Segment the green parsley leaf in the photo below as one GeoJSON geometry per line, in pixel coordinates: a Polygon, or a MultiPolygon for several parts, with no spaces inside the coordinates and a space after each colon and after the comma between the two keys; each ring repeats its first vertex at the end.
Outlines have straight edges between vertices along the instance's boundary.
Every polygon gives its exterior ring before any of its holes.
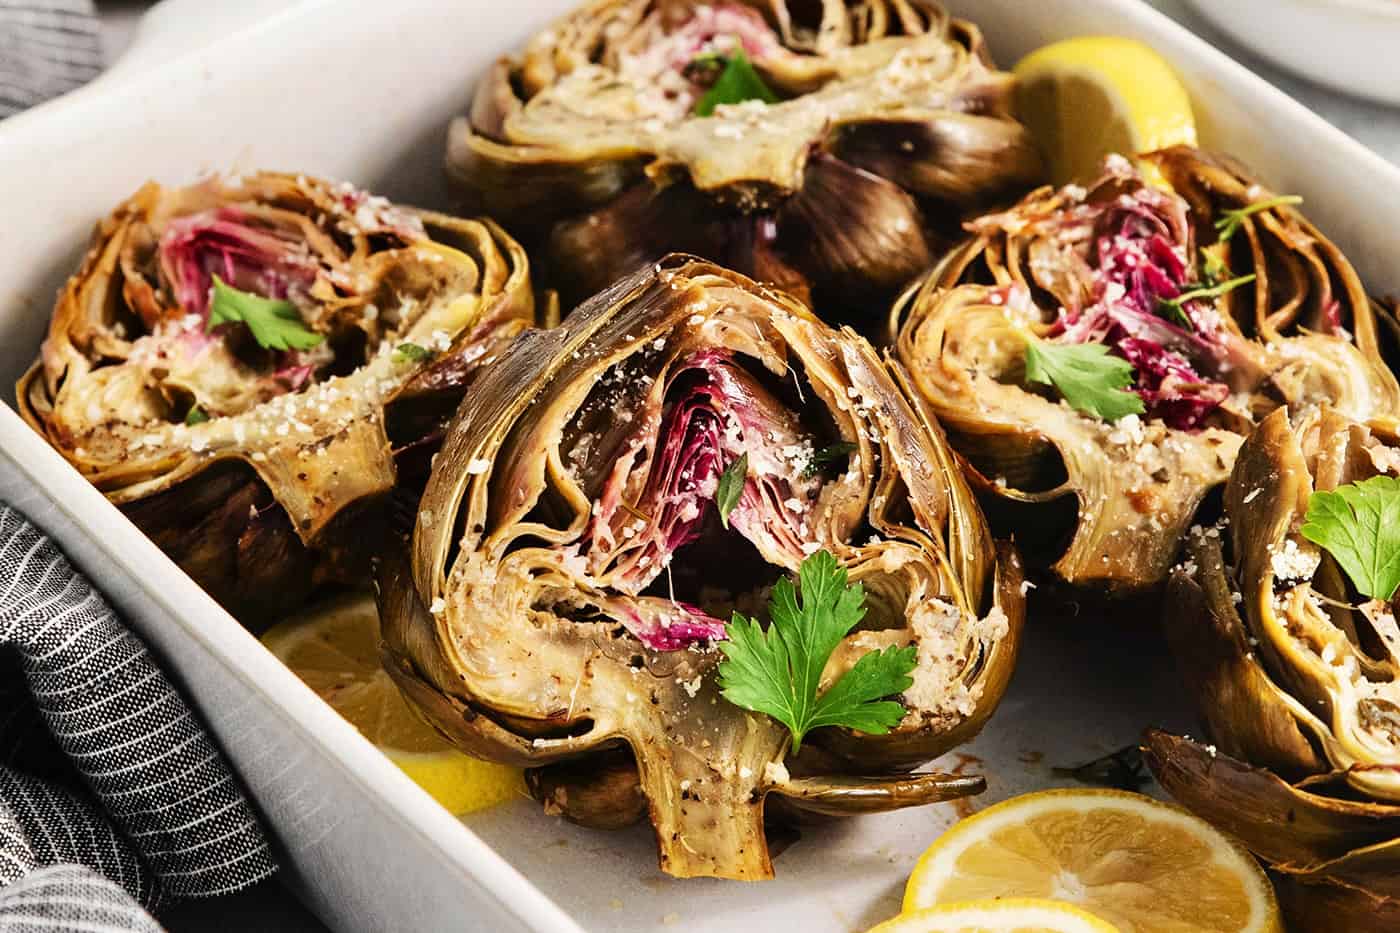
{"type": "Polygon", "coordinates": [[[747,478],[748,460],[746,452],[727,466],[719,478],[715,500],[723,527],[727,529],[729,516],[739,501],[747,478]]]}
{"type": "Polygon", "coordinates": [[[264,298],[228,285],[218,276],[213,277],[213,294],[206,330],[211,331],[218,325],[244,323],[260,346],[273,350],[308,350],[324,341],[324,336],[309,330],[305,327],[295,307],[290,301],[264,298]]]}
{"type": "Polygon", "coordinates": [[[1318,491],[1311,495],[1304,523],[1300,530],[1304,537],[1326,549],[1339,563],[1359,592],[1372,599],[1390,600],[1400,584],[1400,479],[1389,476],[1377,476],[1355,484],[1343,485],[1332,491],[1318,491]]]}
{"type": "Polygon", "coordinates": [[[410,342],[398,344],[393,355],[393,361],[397,363],[410,362],[421,362],[431,358],[431,351],[424,347],[410,342]]]}
{"type": "Polygon", "coordinates": [[[884,699],[907,689],[913,685],[913,679],[907,675],[917,666],[916,647],[911,645],[903,647],[890,646],[882,650],[873,650],[864,655],[838,680],[819,697],[808,730],[826,726],[844,726],[866,734],[885,734],[903,719],[905,708],[899,701],[884,699]]]}
{"type": "Polygon", "coordinates": [[[1218,241],[1227,241],[1233,238],[1240,228],[1245,218],[1277,207],[1301,204],[1304,199],[1299,195],[1282,195],[1236,209],[1225,211],[1215,223],[1218,241]]]}
{"type": "Polygon", "coordinates": [[[749,100],[760,100],[770,104],[777,102],[779,98],[767,86],[742,49],[737,49],[731,54],[722,58],[725,66],[716,81],[697,102],[694,111],[695,115],[703,117],[711,116],[719,105],[740,103],[749,100]]]}
{"type": "Polygon", "coordinates": [[[1219,250],[1214,247],[1203,247],[1199,250],[1201,261],[1201,272],[1203,283],[1209,286],[1213,286],[1225,281],[1229,271],[1219,250]]]}
{"type": "Polygon", "coordinates": [[[792,752],[799,753],[802,739],[813,729],[825,726],[844,726],[869,734],[885,734],[902,720],[906,710],[901,703],[886,698],[910,688],[914,681],[908,676],[917,664],[914,646],[872,651],[864,655],[823,693],[818,693],[821,675],[832,653],[865,614],[863,586],[847,584],[847,573],[825,549],[806,557],[799,570],[800,601],[791,580],[784,578],[775,585],[769,604],[770,623],[766,633],[759,623],[736,612],[726,629],[729,639],[719,644],[726,658],[718,665],[719,683],[724,698],[745,709],[766,714],[786,725],[792,734],[792,752]]]}
{"type": "Polygon", "coordinates": [[[1251,274],[1213,285],[1200,285],[1183,292],[1172,299],[1159,299],[1157,309],[1161,316],[1176,320],[1189,330],[1195,328],[1185,311],[1184,307],[1187,302],[1195,300],[1220,297],[1237,288],[1254,281],[1256,276],[1251,274]]]}
{"type": "Polygon", "coordinates": [[[210,420],[209,415],[195,402],[188,411],[184,419],[184,425],[191,426],[206,422],[210,420]]]}
{"type": "Polygon", "coordinates": [[[1029,381],[1053,386],[1070,405],[1080,411],[1113,422],[1129,414],[1141,414],[1146,410],[1141,398],[1126,389],[1133,381],[1133,366],[1124,359],[1110,355],[1107,347],[1100,344],[1056,344],[1031,338],[1027,343],[1025,355],[1026,377],[1029,381]]]}
{"type": "Polygon", "coordinates": [[[847,457],[857,449],[857,444],[849,442],[838,442],[815,452],[804,468],[802,476],[807,477],[815,476],[825,466],[847,457]]]}

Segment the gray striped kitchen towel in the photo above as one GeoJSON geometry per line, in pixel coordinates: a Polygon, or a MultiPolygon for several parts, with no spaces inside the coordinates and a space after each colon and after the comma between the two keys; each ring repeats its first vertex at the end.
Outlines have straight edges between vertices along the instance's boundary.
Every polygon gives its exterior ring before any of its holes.
{"type": "Polygon", "coordinates": [[[276,868],[265,835],[217,747],[141,642],[126,629],[113,610],[40,531],[13,508],[0,502],[0,933],[79,930],[144,931],[160,929],[147,914],[165,899],[205,897],[243,889],[271,875],[276,868]]]}
{"type": "MultiPolygon", "coordinates": [[[[173,686],[102,598],[34,525],[0,501],[0,933],[91,931],[160,931],[149,913],[164,901],[216,895],[243,889],[271,875],[276,868],[266,838],[224,759],[173,686]]],[[[0,119],[78,87],[95,78],[104,68],[98,21],[91,0],[0,0],[0,119]]]]}
{"type": "Polygon", "coordinates": [[[104,69],[98,21],[91,0],[0,0],[0,118],[14,113],[79,87],[95,78],[104,69]]]}

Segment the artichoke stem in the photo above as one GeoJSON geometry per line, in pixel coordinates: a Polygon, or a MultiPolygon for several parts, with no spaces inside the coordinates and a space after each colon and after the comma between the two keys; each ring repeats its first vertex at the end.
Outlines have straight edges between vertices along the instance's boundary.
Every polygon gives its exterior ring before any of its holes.
{"type": "Polygon", "coordinates": [[[765,773],[770,763],[781,760],[782,742],[775,729],[761,728],[740,733],[731,749],[712,746],[703,757],[695,753],[699,740],[680,742],[673,736],[658,735],[646,741],[653,747],[637,751],[642,786],[657,836],[661,871],[676,877],[716,877],[737,880],[764,880],[774,877],[763,824],[765,773]]]}

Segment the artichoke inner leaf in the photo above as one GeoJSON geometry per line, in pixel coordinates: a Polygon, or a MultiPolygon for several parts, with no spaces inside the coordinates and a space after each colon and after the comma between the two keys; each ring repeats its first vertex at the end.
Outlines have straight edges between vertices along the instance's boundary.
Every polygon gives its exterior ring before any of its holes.
{"type": "MultiPolygon", "coordinates": [[[[817,454],[816,435],[780,395],[788,391],[802,393],[801,383],[776,382],[777,393],[736,360],[732,353],[707,349],[658,366],[655,377],[632,369],[627,377],[646,391],[608,389],[629,371],[613,368],[581,410],[592,424],[590,409],[606,408],[614,422],[632,426],[630,431],[607,430],[602,444],[617,453],[596,493],[588,526],[573,552],[584,558],[590,577],[619,594],[669,601],[679,612],[682,630],[663,617],[663,626],[648,628],[627,615],[621,621],[651,648],[682,647],[686,638],[712,640],[723,636],[721,619],[733,611],[761,606],[773,581],[821,544],[823,530],[811,524],[827,477],[808,469],[817,454]],[[748,468],[726,527],[717,510],[716,497],[722,473],[737,464],[748,468]],[[754,557],[736,560],[736,545],[754,557]],[[714,574],[714,567],[751,567],[714,574]],[[624,399],[640,406],[629,413],[624,399]],[[679,644],[671,634],[686,631],[679,644]]],[[[569,431],[575,450],[590,443],[587,432],[569,431]]]]}

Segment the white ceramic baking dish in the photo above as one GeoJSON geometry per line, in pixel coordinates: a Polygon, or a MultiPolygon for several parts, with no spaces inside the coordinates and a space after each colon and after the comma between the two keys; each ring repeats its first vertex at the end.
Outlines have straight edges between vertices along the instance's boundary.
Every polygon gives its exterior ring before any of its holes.
{"type": "MultiPolygon", "coordinates": [[[[9,407],[0,406],[0,495],[30,513],[100,585],[164,658],[217,732],[280,839],[286,875],[312,908],[336,930],[667,930],[803,929],[805,933],[860,930],[896,911],[902,882],[917,853],[957,815],[952,805],[844,822],[811,830],[777,859],[778,880],[756,885],[667,879],[658,873],[647,830],[600,834],[563,825],[526,800],[455,822],[307,690],[22,423],[9,407]]],[[[129,68],[82,93],[0,125],[0,382],[9,387],[35,353],[55,290],[74,266],[93,222],[148,177],[179,183],[209,169],[283,168],[347,178],[403,200],[434,206],[448,205],[440,168],[445,124],[464,108],[478,70],[573,1],[302,0],[257,25],[239,27],[151,67],[129,68]]],[[[1400,172],[1136,0],[961,0],[950,5],[981,23],[1003,63],[1042,43],[1077,34],[1118,33],[1146,40],[1174,62],[1193,92],[1207,143],[1244,156],[1276,189],[1303,194],[1313,217],[1348,251],[1376,291],[1400,291],[1400,172]]],[[[1149,634],[1117,634],[1091,620],[1036,618],[1011,692],[983,737],[942,764],[987,772],[991,790],[976,805],[1057,781],[1049,766],[1082,762],[1134,741],[1145,724],[1183,727],[1172,675],[1149,634]]]]}

